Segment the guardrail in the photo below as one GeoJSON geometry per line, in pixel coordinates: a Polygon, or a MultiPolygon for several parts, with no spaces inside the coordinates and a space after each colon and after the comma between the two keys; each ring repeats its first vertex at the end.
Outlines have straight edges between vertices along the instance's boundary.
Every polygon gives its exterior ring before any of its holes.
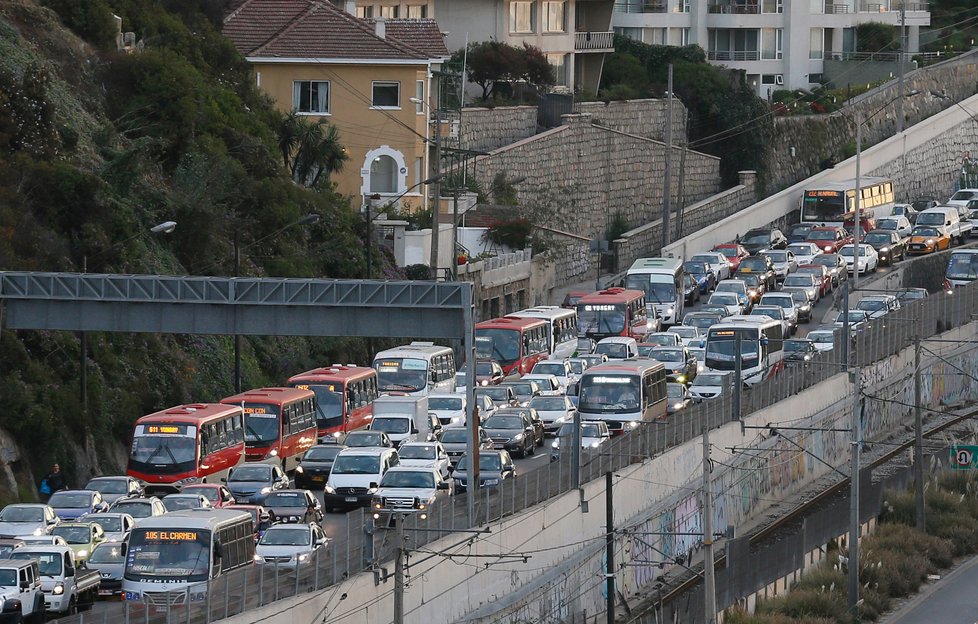
{"type": "Polygon", "coordinates": [[[586,31],[575,33],[575,51],[606,50],[614,48],[614,32],[597,32],[586,31]]]}

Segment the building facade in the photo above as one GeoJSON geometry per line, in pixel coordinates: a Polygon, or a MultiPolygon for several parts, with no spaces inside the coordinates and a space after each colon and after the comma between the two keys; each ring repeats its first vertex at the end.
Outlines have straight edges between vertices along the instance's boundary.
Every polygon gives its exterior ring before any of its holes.
{"type": "Polygon", "coordinates": [[[825,60],[862,60],[856,51],[856,27],[861,24],[875,22],[898,26],[901,22],[901,7],[904,11],[908,53],[919,52],[919,28],[931,24],[927,2],[916,2],[903,4],[901,0],[616,0],[613,20],[615,32],[649,44],[678,46],[696,43],[706,51],[709,62],[744,71],[748,82],[761,97],[768,97],[773,90],[809,88],[821,82],[825,60]]]}

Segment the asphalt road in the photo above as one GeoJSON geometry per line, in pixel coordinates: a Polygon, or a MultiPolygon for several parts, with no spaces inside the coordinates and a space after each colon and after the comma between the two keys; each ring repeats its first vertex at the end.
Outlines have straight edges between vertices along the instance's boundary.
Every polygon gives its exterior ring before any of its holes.
{"type": "Polygon", "coordinates": [[[978,594],[974,591],[978,583],[978,556],[967,562],[936,583],[925,588],[922,593],[910,601],[896,613],[882,620],[883,624],[975,624],[978,619],[978,594]]]}

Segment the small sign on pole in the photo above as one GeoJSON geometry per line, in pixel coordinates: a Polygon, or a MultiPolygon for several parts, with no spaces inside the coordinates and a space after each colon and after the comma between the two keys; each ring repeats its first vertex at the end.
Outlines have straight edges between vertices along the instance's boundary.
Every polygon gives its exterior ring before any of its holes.
{"type": "Polygon", "coordinates": [[[976,464],[976,459],[978,459],[978,446],[972,445],[958,445],[950,447],[950,463],[952,469],[961,470],[972,470],[978,468],[976,464]]]}

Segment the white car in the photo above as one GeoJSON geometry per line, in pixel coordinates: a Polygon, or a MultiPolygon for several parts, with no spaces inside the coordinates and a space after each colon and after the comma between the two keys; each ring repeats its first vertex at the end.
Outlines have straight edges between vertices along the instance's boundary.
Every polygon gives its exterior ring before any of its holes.
{"type": "Polygon", "coordinates": [[[729,315],[738,315],[743,313],[744,309],[741,298],[736,292],[714,292],[710,297],[707,303],[711,305],[724,306],[729,315]]]}
{"type": "MultiPolygon", "coordinates": [[[[603,421],[583,421],[581,424],[581,448],[585,450],[591,450],[599,448],[601,445],[609,441],[611,437],[607,423],[603,421]]],[[[561,438],[565,438],[571,440],[573,433],[573,423],[567,423],[561,427],[551,445],[551,461],[559,460],[561,438]]]]}
{"type": "Polygon", "coordinates": [[[590,365],[587,359],[579,357],[569,358],[567,361],[571,368],[571,371],[579,378],[590,365]]]}
{"type": "Polygon", "coordinates": [[[879,318],[892,311],[900,310],[900,303],[894,295],[887,295],[872,295],[863,297],[856,305],[854,309],[866,311],[870,319],[879,318]]]}
{"type": "Polygon", "coordinates": [[[679,335],[684,346],[690,346],[692,342],[696,341],[697,342],[703,337],[700,333],[697,327],[684,325],[674,325],[667,330],[667,332],[675,333],[679,335]]]}
{"type": "Polygon", "coordinates": [[[109,507],[109,513],[124,513],[128,514],[138,521],[139,519],[149,517],[161,516],[166,513],[166,509],[162,502],[159,498],[154,496],[146,498],[123,498],[118,500],[109,507]]]}
{"type": "Polygon", "coordinates": [[[448,455],[440,442],[414,442],[403,444],[398,448],[399,466],[436,469],[444,479],[448,479],[450,472],[450,463],[448,455]]]}
{"type": "Polygon", "coordinates": [[[729,376],[730,372],[718,372],[710,371],[698,375],[693,382],[688,387],[689,392],[694,398],[703,399],[714,399],[719,397],[730,383],[729,376]]]}
{"type": "Polygon", "coordinates": [[[102,527],[106,542],[120,542],[124,540],[132,528],[135,522],[134,518],[128,514],[124,513],[107,513],[95,513],[87,514],[79,518],[79,521],[95,523],[102,527]]]}
{"type": "Polygon", "coordinates": [[[807,242],[802,242],[798,243],[793,243],[788,245],[787,250],[794,254],[798,266],[811,264],[815,256],[822,254],[823,252],[817,245],[807,242]]]}
{"type": "Polygon", "coordinates": [[[373,496],[371,504],[375,519],[382,513],[405,512],[426,513],[438,499],[451,495],[452,491],[450,482],[442,478],[438,471],[430,468],[395,466],[386,472],[373,496]]]}
{"type": "Polygon", "coordinates": [[[261,565],[271,565],[283,567],[296,568],[312,563],[319,550],[324,551],[328,543],[328,539],[318,525],[313,523],[306,524],[279,524],[269,527],[262,536],[255,548],[254,561],[261,565]]]}
{"type": "Polygon", "coordinates": [[[891,231],[895,231],[902,239],[911,235],[912,225],[906,216],[891,216],[878,219],[876,222],[876,229],[891,231]]]}
{"type": "Polygon", "coordinates": [[[533,381],[537,383],[540,388],[541,394],[564,394],[566,390],[566,386],[561,383],[557,376],[550,374],[541,374],[531,373],[520,378],[520,381],[533,381]]]}
{"type": "Polygon", "coordinates": [[[716,276],[718,282],[722,280],[731,278],[729,260],[722,253],[714,252],[708,252],[695,255],[688,259],[690,261],[706,263],[716,276]]]}
{"type": "Polygon", "coordinates": [[[4,507],[0,513],[0,535],[11,536],[32,535],[37,536],[48,534],[53,527],[59,524],[60,520],[56,515],[52,507],[44,504],[11,504],[4,507]]]}
{"type": "Polygon", "coordinates": [[[762,306],[775,305],[782,308],[788,321],[792,334],[796,331],[799,322],[799,318],[798,310],[792,297],[790,292],[774,292],[764,294],[758,304],[762,306]]]}
{"type": "Polygon", "coordinates": [[[578,377],[573,371],[570,364],[567,360],[553,360],[550,359],[537,362],[531,371],[531,375],[552,375],[556,377],[562,388],[565,391],[568,385],[577,381],[578,377]]]}
{"type": "Polygon", "coordinates": [[[595,354],[604,355],[611,359],[624,359],[638,356],[638,342],[633,338],[618,336],[603,338],[598,342],[595,348],[595,354]]]}
{"type": "Polygon", "coordinates": [[[442,426],[459,426],[465,422],[466,414],[466,396],[463,394],[449,393],[432,393],[428,395],[428,411],[437,417],[442,426]]]}
{"type": "Polygon", "coordinates": [[[576,408],[571,400],[566,396],[537,396],[530,400],[528,407],[534,409],[544,425],[545,435],[554,435],[562,425],[573,420],[576,408]]]}
{"type": "Polygon", "coordinates": [[[837,330],[833,329],[819,329],[808,332],[807,336],[814,344],[817,351],[829,351],[834,349],[835,341],[837,330]]]}
{"type": "Polygon", "coordinates": [[[840,250],[840,255],[846,260],[848,273],[853,273],[856,269],[858,265],[858,270],[859,274],[873,272],[878,268],[879,260],[878,252],[869,244],[861,243],[858,264],[855,260],[855,246],[851,244],[844,245],[840,250]]]}

